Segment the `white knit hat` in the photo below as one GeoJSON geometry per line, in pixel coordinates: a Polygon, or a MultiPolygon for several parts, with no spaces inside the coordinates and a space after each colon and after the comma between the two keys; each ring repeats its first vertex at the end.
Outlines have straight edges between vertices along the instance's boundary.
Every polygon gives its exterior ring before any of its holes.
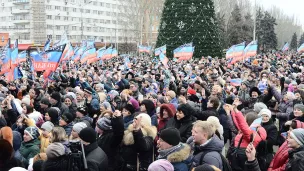
{"type": "Polygon", "coordinates": [[[269,117],[271,117],[271,111],[268,109],[263,109],[259,112],[259,116],[266,115],[269,117]]]}

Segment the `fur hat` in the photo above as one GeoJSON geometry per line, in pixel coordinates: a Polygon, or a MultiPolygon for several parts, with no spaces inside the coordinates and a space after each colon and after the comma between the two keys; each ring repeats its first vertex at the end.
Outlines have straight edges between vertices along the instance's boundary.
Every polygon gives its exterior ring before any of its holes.
{"type": "Polygon", "coordinates": [[[259,116],[267,115],[270,119],[272,115],[271,116],[271,111],[268,109],[263,109],[259,112],[259,116]]]}
{"type": "Polygon", "coordinates": [[[28,133],[31,138],[33,139],[37,139],[40,135],[40,134],[37,128],[33,126],[29,127],[28,127],[23,131],[27,133],[28,133]]]}
{"type": "Polygon", "coordinates": [[[56,158],[64,155],[65,153],[65,149],[64,145],[58,142],[53,142],[55,143],[52,143],[48,146],[46,150],[46,154],[48,159],[56,159],[56,158]]]}
{"type": "Polygon", "coordinates": [[[143,118],[141,120],[141,125],[144,126],[152,126],[151,119],[151,118],[148,114],[142,113],[137,116],[135,117],[137,118],[141,118],[139,117],[143,118]]]}
{"type": "Polygon", "coordinates": [[[135,111],[135,108],[132,106],[134,105],[128,104],[123,108],[125,109],[131,113],[132,115],[135,111]]]}
{"type": "Polygon", "coordinates": [[[7,140],[13,147],[13,133],[11,128],[7,126],[6,126],[2,128],[1,127],[0,134],[0,139],[4,139],[7,140]]]}
{"type": "Polygon", "coordinates": [[[257,92],[259,96],[262,94],[260,90],[256,87],[253,87],[251,88],[249,94],[251,98],[252,96],[252,92],[257,92]]]}
{"type": "Polygon", "coordinates": [[[172,98],[172,99],[176,97],[176,93],[173,91],[171,90],[166,93],[166,94],[172,98]]]}
{"type": "Polygon", "coordinates": [[[174,171],[174,168],[172,164],[167,160],[163,159],[158,159],[160,160],[157,160],[150,164],[148,168],[148,171],[174,171]]]}
{"type": "Polygon", "coordinates": [[[79,134],[80,139],[84,141],[89,143],[93,143],[96,142],[96,133],[94,129],[89,127],[82,129],[79,134]]]}
{"type": "Polygon", "coordinates": [[[79,134],[81,130],[87,127],[86,123],[82,122],[80,122],[76,123],[73,127],[73,130],[79,134]]]}
{"type": "Polygon", "coordinates": [[[146,99],[142,101],[141,104],[142,105],[144,105],[148,114],[151,116],[154,114],[155,110],[155,103],[154,105],[153,101],[146,99]]]}

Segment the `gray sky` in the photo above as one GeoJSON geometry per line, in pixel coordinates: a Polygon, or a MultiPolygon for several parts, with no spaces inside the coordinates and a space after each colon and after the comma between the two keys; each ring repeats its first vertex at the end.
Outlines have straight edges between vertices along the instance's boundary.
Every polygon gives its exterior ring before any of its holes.
{"type": "MultiPolygon", "coordinates": [[[[261,4],[263,6],[267,9],[271,8],[274,5],[282,9],[283,9],[286,14],[291,16],[294,14],[297,18],[299,22],[303,25],[303,29],[304,27],[304,14],[303,10],[304,6],[304,0],[256,0],[257,3],[257,4],[261,4]]],[[[253,3],[253,5],[255,0],[251,0],[253,3]]]]}

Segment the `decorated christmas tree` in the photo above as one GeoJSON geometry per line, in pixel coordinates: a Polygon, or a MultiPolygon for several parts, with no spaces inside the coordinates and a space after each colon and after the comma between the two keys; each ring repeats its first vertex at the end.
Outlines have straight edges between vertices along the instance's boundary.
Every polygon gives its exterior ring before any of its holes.
{"type": "Polygon", "coordinates": [[[222,56],[222,51],[219,40],[218,33],[218,29],[215,15],[214,6],[213,0],[166,0],[164,7],[161,21],[160,25],[158,38],[157,42],[156,47],[167,45],[167,57],[172,58],[173,56],[173,50],[184,44],[193,42],[193,46],[195,46],[194,57],[196,58],[200,58],[203,56],[211,56],[213,57],[218,56],[218,57],[222,56]]]}

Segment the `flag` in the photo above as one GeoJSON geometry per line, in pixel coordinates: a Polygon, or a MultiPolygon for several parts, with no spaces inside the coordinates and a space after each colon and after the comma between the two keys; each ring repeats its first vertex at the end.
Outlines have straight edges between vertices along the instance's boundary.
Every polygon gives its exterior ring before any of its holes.
{"type": "Polygon", "coordinates": [[[303,53],[304,51],[304,42],[297,50],[298,53],[303,53]]]}
{"type": "Polygon", "coordinates": [[[96,58],[96,53],[95,42],[93,41],[91,41],[87,43],[87,45],[86,49],[83,53],[80,59],[81,64],[82,64],[88,61],[89,59],[96,58]]]}
{"type": "Polygon", "coordinates": [[[109,46],[108,50],[107,48],[101,57],[101,60],[107,60],[112,58],[118,55],[118,53],[116,49],[111,46],[110,48],[109,46]]]}
{"type": "Polygon", "coordinates": [[[124,55],[122,56],[124,59],[124,64],[125,68],[130,69],[131,68],[131,64],[130,59],[128,55],[124,55]]]}
{"type": "Polygon", "coordinates": [[[166,54],[166,45],[163,46],[155,49],[155,56],[159,56],[161,53],[161,52],[165,54],[166,54]]]}
{"type": "Polygon", "coordinates": [[[1,69],[0,74],[2,74],[6,73],[10,71],[11,59],[11,53],[10,42],[10,38],[9,41],[8,41],[6,46],[4,48],[1,55],[1,69]]]}
{"type": "Polygon", "coordinates": [[[19,64],[23,62],[26,62],[27,52],[25,51],[23,51],[19,53],[17,59],[17,63],[19,64]]]}
{"type": "Polygon", "coordinates": [[[258,47],[257,41],[252,41],[252,42],[248,44],[244,50],[244,58],[245,60],[250,57],[257,55],[257,51],[258,47]]]}
{"type": "Polygon", "coordinates": [[[79,47],[76,45],[73,51],[74,51],[74,53],[72,57],[71,58],[72,61],[74,61],[75,57],[75,55],[80,48],[81,47],[79,47]]]}
{"type": "Polygon", "coordinates": [[[48,51],[36,54],[35,54],[32,56],[33,62],[32,64],[35,71],[55,71],[57,68],[59,63],[62,56],[63,51],[65,47],[65,45],[61,45],[53,48],[50,48],[48,51]]]}
{"type": "Polygon", "coordinates": [[[289,49],[289,43],[288,42],[283,46],[282,51],[283,52],[290,50],[289,49]]]}
{"type": "Polygon", "coordinates": [[[230,85],[232,86],[236,86],[234,87],[239,86],[240,86],[242,82],[242,80],[240,79],[231,79],[230,81],[230,85]]]}
{"type": "Polygon", "coordinates": [[[49,50],[51,41],[49,40],[51,39],[48,39],[45,44],[44,47],[44,51],[45,51],[49,50]]]}
{"type": "Polygon", "coordinates": [[[169,60],[164,53],[161,52],[159,56],[160,60],[165,67],[168,68],[168,64],[169,60]]]}
{"type": "Polygon", "coordinates": [[[149,53],[151,52],[152,47],[151,46],[147,46],[139,45],[138,47],[138,51],[142,53],[144,52],[149,53]]]}
{"type": "Polygon", "coordinates": [[[54,43],[52,47],[58,47],[56,46],[66,45],[68,42],[68,40],[66,32],[65,31],[61,37],[61,40],[57,41],[59,42],[54,43]]]}
{"type": "Polygon", "coordinates": [[[79,61],[82,55],[86,48],[86,45],[84,45],[80,47],[79,48],[77,51],[76,50],[72,58],[75,59],[72,61],[76,62],[79,61]]]}
{"type": "Polygon", "coordinates": [[[226,55],[226,59],[230,61],[230,64],[234,64],[234,63],[243,59],[243,57],[245,46],[245,42],[241,43],[236,45],[234,45],[227,50],[226,55]]]}
{"type": "Polygon", "coordinates": [[[106,47],[103,47],[101,48],[96,51],[96,53],[95,57],[88,59],[87,64],[90,64],[95,62],[101,60],[101,58],[103,54],[106,50],[106,47]]]}
{"type": "Polygon", "coordinates": [[[13,71],[14,67],[17,67],[18,63],[17,58],[18,60],[18,38],[15,42],[13,47],[11,51],[11,68],[13,71]]]}
{"type": "Polygon", "coordinates": [[[63,54],[63,58],[62,56],[61,61],[69,61],[74,55],[74,50],[72,44],[69,42],[66,46],[64,51],[63,54]]]}
{"type": "Polygon", "coordinates": [[[174,50],[174,58],[178,58],[178,61],[185,60],[190,60],[192,57],[194,52],[194,48],[196,48],[191,45],[193,45],[192,41],[191,43],[185,44],[179,47],[174,50]]]}

